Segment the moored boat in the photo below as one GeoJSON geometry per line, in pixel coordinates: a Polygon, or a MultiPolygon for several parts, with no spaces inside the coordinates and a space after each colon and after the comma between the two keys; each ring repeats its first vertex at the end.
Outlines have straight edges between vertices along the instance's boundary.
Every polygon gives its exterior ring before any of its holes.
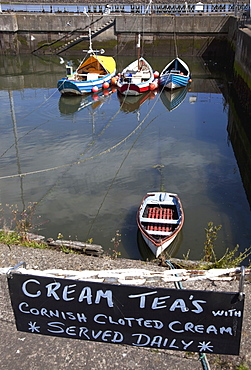
{"type": "Polygon", "coordinates": [[[141,94],[150,90],[155,90],[158,85],[152,68],[148,62],[142,57],[140,57],[139,60],[134,61],[123,70],[117,82],[117,88],[120,93],[124,95],[137,95],[141,94]]]}
{"type": "Polygon", "coordinates": [[[88,58],[83,59],[77,69],[74,72],[72,65],[68,63],[66,66],[66,76],[58,81],[57,86],[58,89],[61,94],[74,95],[81,95],[91,93],[96,93],[102,89],[108,89],[111,83],[112,79],[116,74],[116,63],[113,57],[105,56],[101,55],[97,55],[97,53],[104,54],[104,49],[94,51],[92,47],[91,34],[91,30],[89,26],[89,50],[85,50],[87,51],[88,58]]]}
{"type": "Polygon", "coordinates": [[[67,72],[67,76],[58,81],[57,86],[58,89],[61,94],[77,95],[81,95],[94,92],[95,93],[102,89],[108,89],[111,83],[111,79],[115,76],[116,72],[116,65],[115,60],[111,57],[100,55],[91,54],[89,58],[81,62],[78,68],[74,72],[72,66],[68,65],[66,67],[67,72]]]}
{"type": "Polygon", "coordinates": [[[137,213],[137,223],[143,238],[156,257],[157,257],[172,243],[183,226],[184,220],[184,214],[181,202],[177,194],[164,192],[152,192],[146,194],[141,203],[137,213]]]}
{"type": "Polygon", "coordinates": [[[191,81],[191,77],[190,70],[186,63],[181,59],[177,56],[176,58],[166,65],[162,71],[159,78],[159,83],[162,87],[170,89],[174,89],[187,86],[187,84],[191,81]]]}
{"type": "Polygon", "coordinates": [[[138,42],[137,46],[138,50],[138,59],[133,62],[123,69],[122,73],[121,73],[117,82],[117,88],[120,93],[124,95],[138,95],[150,90],[155,90],[158,86],[158,74],[155,74],[150,64],[142,57],[140,57],[140,33],[138,36],[138,42]]]}

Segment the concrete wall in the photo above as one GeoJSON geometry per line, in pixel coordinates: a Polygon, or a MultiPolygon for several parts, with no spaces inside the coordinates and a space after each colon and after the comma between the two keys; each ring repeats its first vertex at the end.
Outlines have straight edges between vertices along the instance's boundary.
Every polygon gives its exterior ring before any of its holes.
{"type": "Polygon", "coordinates": [[[174,31],[178,33],[202,33],[206,34],[219,33],[228,34],[229,28],[233,25],[234,17],[225,15],[212,15],[208,16],[192,15],[182,15],[178,16],[166,15],[153,16],[127,15],[119,15],[115,17],[108,17],[100,15],[92,15],[88,18],[83,14],[54,14],[48,13],[44,14],[14,13],[8,14],[4,13],[0,13],[0,32],[21,32],[25,31],[34,32],[65,32],[72,31],[78,28],[84,28],[88,27],[90,21],[93,25],[92,29],[101,25],[111,18],[115,18],[115,33],[139,32],[150,33],[173,33],[174,31]]]}
{"type": "Polygon", "coordinates": [[[235,22],[235,17],[224,15],[225,16],[220,16],[184,15],[177,16],[169,15],[159,15],[157,16],[122,16],[116,17],[115,29],[116,33],[123,33],[140,32],[156,34],[157,33],[168,33],[173,34],[173,32],[180,34],[224,34],[228,35],[229,28],[233,26],[233,22],[235,22]]]}
{"type": "Polygon", "coordinates": [[[236,46],[235,61],[235,68],[236,72],[242,76],[244,80],[248,85],[251,90],[251,31],[248,27],[243,29],[238,30],[236,46]]]}
{"type": "MultiPolygon", "coordinates": [[[[119,49],[121,43],[130,41],[130,38],[134,43],[135,33],[143,31],[145,42],[148,42],[148,52],[152,55],[156,55],[163,50],[162,44],[165,43],[165,51],[169,50],[169,43],[171,48],[173,44],[173,35],[175,31],[181,41],[183,37],[184,55],[201,55],[210,43],[212,46],[212,39],[226,39],[232,30],[236,28],[236,18],[232,16],[222,15],[181,15],[177,16],[169,15],[151,15],[153,16],[129,15],[105,16],[92,14],[88,17],[83,14],[26,13],[0,13],[0,54],[8,54],[29,53],[36,49],[43,44],[58,40],[61,37],[73,31],[76,36],[87,33],[90,24],[93,32],[100,30],[107,22],[115,19],[115,25],[98,35],[93,37],[94,43],[113,41],[113,48],[109,51],[113,53],[117,51],[114,45],[117,43],[119,49]]],[[[79,45],[74,48],[69,49],[69,53],[76,52],[86,47],[84,42],[83,46],[79,45]]],[[[130,46],[129,54],[133,51],[133,46],[130,46]]],[[[217,46],[215,50],[220,51],[221,46],[217,46]]],[[[106,50],[109,48],[105,45],[106,50]]]]}

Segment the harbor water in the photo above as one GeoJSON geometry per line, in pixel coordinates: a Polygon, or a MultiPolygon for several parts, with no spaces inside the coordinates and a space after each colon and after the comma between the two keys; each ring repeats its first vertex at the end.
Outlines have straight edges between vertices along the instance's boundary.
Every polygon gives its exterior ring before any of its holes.
{"type": "MultiPolygon", "coordinates": [[[[57,81],[65,75],[65,67],[57,56],[2,56],[0,64],[0,92],[1,106],[0,129],[0,186],[1,220],[13,227],[13,206],[20,212],[36,204],[32,222],[36,233],[56,239],[59,233],[66,239],[85,241],[92,240],[110,254],[119,252],[123,258],[142,259],[153,258],[138,234],[136,219],[137,209],[146,192],[162,190],[177,193],[182,201],[185,215],[184,227],[169,252],[180,259],[186,254],[192,259],[202,259],[208,223],[222,226],[217,238],[215,252],[219,259],[229,247],[230,251],[238,244],[241,252],[251,245],[250,179],[245,170],[250,159],[246,153],[251,151],[249,138],[249,148],[236,144],[235,128],[240,119],[230,102],[229,89],[231,79],[218,61],[193,57],[185,59],[192,73],[192,82],[187,89],[182,89],[172,94],[160,90],[129,98],[121,97],[115,89],[98,94],[80,97],[63,97],[56,89],[57,81]]],[[[172,59],[157,57],[147,59],[158,72],[172,59]]],[[[125,58],[116,60],[120,70],[132,60],[125,58]]],[[[73,62],[78,63],[75,55],[73,62]]]]}

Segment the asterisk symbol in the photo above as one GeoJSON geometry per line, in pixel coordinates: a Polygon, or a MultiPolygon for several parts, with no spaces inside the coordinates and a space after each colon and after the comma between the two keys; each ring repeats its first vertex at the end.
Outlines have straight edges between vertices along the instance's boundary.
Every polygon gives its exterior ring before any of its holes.
{"type": "Polygon", "coordinates": [[[199,346],[197,347],[200,347],[200,352],[208,350],[209,351],[213,352],[213,349],[210,349],[214,347],[213,346],[209,344],[212,342],[207,342],[207,344],[204,340],[203,342],[199,342],[199,346]]]}
{"type": "Polygon", "coordinates": [[[35,331],[39,333],[40,332],[39,328],[40,330],[40,326],[36,326],[36,322],[33,323],[31,322],[28,323],[29,327],[29,331],[30,329],[33,334],[35,331]]]}

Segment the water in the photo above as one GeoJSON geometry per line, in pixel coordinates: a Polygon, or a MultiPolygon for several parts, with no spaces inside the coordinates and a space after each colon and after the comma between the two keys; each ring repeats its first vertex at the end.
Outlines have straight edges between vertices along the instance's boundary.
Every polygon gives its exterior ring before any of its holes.
{"type": "MultiPolygon", "coordinates": [[[[241,251],[250,246],[251,234],[251,213],[247,194],[227,130],[228,126],[229,108],[226,95],[221,94],[226,82],[221,78],[222,74],[215,64],[213,75],[208,64],[201,59],[186,59],[193,74],[193,81],[188,91],[182,91],[181,105],[171,110],[167,95],[157,93],[141,96],[139,100],[131,98],[125,101],[115,92],[95,101],[84,98],[62,98],[55,87],[57,82],[65,73],[64,66],[60,65],[58,57],[19,56],[15,57],[2,57],[0,67],[1,130],[0,143],[0,202],[4,205],[6,218],[9,211],[5,204],[16,205],[20,211],[33,202],[37,202],[34,221],[38,233],[56,239],[59,232],[67,239],[86,241],[92,237],[94,243],[101,244],[106,251],[112,251],[114,247],[113,239],[118,232],[121,240],[118,250],[123,258],[144,259],[150,254],[137,233],[136,212],[142,198],[147,192],[162,189],[179,194],[184,208],[185,222],[183,229],[172,248],[173,255],[181,257],[190,251],[189,258],[196,259],[202,258],[206,224],[210,222],[223,227],[218,234],[216,253],[220,258],[227,248],[233,249],[239,243],[241,251]]],[[[162,58],[148,59],[160,71],[168,61],[162,58]]],[[[120,68],[129,62],[125,58],[117,61],[120,68]]]]}

